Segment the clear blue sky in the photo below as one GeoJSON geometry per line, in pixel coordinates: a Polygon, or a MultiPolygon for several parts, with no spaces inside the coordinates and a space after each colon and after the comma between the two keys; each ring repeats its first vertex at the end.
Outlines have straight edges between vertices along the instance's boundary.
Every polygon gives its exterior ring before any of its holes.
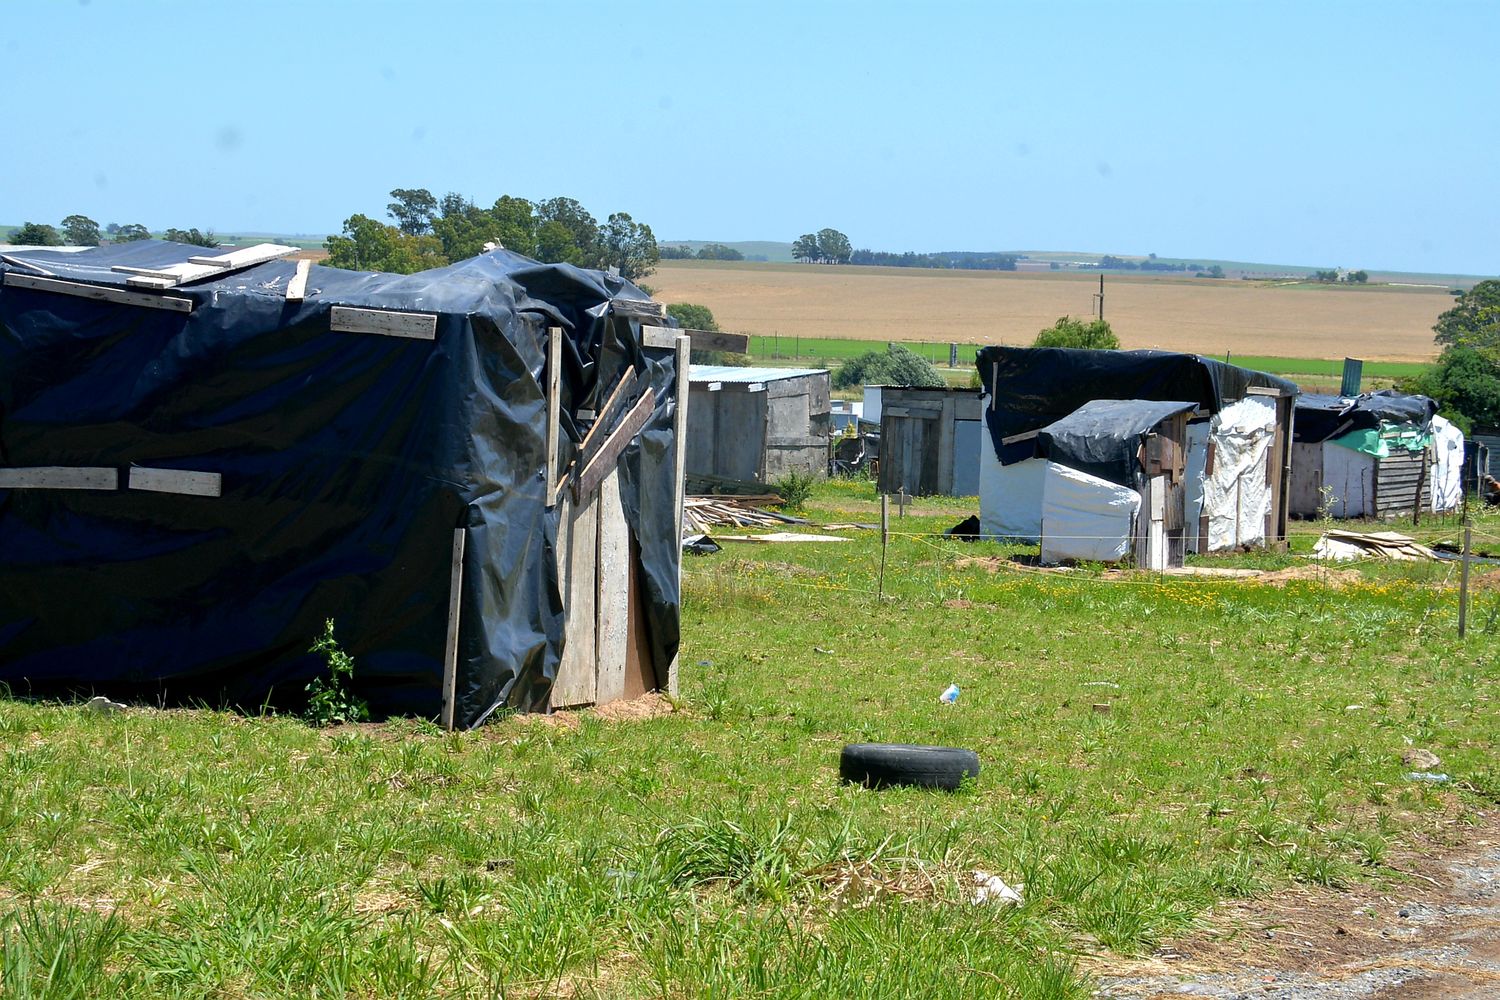
{"type": "Polygon", "coordinates": [[[456,190],[486,204],[499,195],[576,197],[598,216],[626,210],[664,239],[783,240],[829,225],[871,249],[1069,249],[1405,270],[1500,274],[1500,3],[863,3],[761,2],[625,3],[152,2],[32,0],[0,8],[0,47],[7,94],[0,174],[0,222],[56,221],[75,211],[100,220],[235,231],[329,232],[355,211],[380,216],[393,186],[456,190]]]}

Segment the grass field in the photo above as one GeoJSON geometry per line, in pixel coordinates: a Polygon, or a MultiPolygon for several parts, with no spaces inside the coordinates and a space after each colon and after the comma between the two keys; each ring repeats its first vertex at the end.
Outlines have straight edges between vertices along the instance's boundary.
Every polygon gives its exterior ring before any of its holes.
{"type": "MultiPolygon", "coordinates": [[[[1309,884],[1399,883],[1408,852],[1434,839],[1457,840],[1474,812],[1500,800],[1496,645],[1484,628],[1496,591],[1482,590],[1468,644],[1456,641],[1448,566],[1372,567],[1340,590],[1306,579],[1278,588],[1254,583],[1044,574],[961,562],[1011,550],[936,538],[972,501],[943,500],[896,521],[883,604],[874,599],[880,547],[871,532],[843,545],[744,545],[686,563],[682,697],[677,712],[626,722],[588,713],[545,719],[504,718],[475,732],[448,735],[411,720],[315,731],[293,719],[143,708],[96,717],[75,706],[0,700],[0,743],[8,778],[0,790],[0,972],[6,997],[992,997],[1083,1000],[1094,969],[1114,968],[1195,924],[1213,902],[1309,884]],[[984,762],[978,782],[956,794],[851,788],[836,781],[839,747],[866,739],[972,746],[984,762]],[[1024,885],[1024,905],[1005,908],[970,903],[975,869],[1024,885]],[[1441,754],[1451,785],[1412,783],[1399,755],[1410,744],[1441,754]],[[963,689],[955,706],[936,697],[952,681],[963,689]]],[[[815,519],[869,519],[874,487],[852,480],[819,488],[815,519]]],[[[1268,554],[1224,561],[1286,567],[1293,558],[1268,554]]]]}
{"type": "MultiPolygon", "coordinates": [[[[1062,315],[1089,316],[1098,276],[1074,273],[1027,273],[665,260],[647,282],[663,302],[695,302],[708,306],[724,329],[788,340],[803,338],[973,344],[1024,344],[1062,315]]],[[[1333,359],[1354,355],[1369,361],[1422,362],[1435,356],[1431,327],[1453,300],[1442,288],[1334,287],[1173,277],[1107,277],[1105,314],[1126,348],[1153,347],[1215,355],[1333,359]]]]}

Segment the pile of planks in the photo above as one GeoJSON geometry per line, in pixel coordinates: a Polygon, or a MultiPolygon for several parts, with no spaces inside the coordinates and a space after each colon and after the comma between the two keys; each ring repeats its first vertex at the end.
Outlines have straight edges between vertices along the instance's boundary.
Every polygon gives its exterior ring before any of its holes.
{"type": "Polygon", "coordinates": [[[1418,543],[1409,536],[1391,532],[1358,533],[1340,530],[1328,530],[1317,542],[1313,552],[1316,557],[1336,561],[1350,560],[1369,556],[1404,561],[1432,560],[1439,558],[1432,549],[1418,543]]]}
{"type": "Polygon", "coordinates": [[[683,529],[686,534],[705,534],[712,526],[758,527],[774,527],[794,520],[759,509],[762,506],[782,502],[779,497],[772,495],[750,497],[731,496],[689,496],[684,498],[683,529]]]}

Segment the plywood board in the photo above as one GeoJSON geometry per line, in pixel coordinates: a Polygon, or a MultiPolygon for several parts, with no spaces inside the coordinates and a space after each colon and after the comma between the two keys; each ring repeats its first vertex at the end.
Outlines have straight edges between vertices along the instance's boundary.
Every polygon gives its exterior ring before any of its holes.
{"type": "Polygon", "coordinates": [[[222,477],[220,473],[171,469],[133,467],[128,470],[128,488],[134,490],[211,497],[219,497],[222,493],[222,477]]]}
{"type": "Polygon", "coordinates": [[[331,311],[330,330],[334,332],[366,333],[412,339],[435,340],[436,315],[431,313],[419,313],[372,309],[344,306],[334,306],[331,311]]]}
{"type": "Polygon", "coordinates": [[[109,286],[101,286],[50,278],[7,272],[4,277],[4,285],[67,295],[99,301],[186,313],[193,310],[193,300],[175,296],[155,295],[109,286]]]}
{"type": "Polygon", "coordinates": [[[629,612],[630,540],[620,493],[619,472],[615,469],[599,485],[598,579],[596,606],[598,643],[597,704],[607,704],[624,696],[629,612]]]}
{"type": "Polygon", "coordinates": [[[116,490],[118,486],[118,469],[111,467],[77,467],[41,466],[37,467],[14,467],[0,468],[0,489],[64,489],[87,490],[116,490]]]}

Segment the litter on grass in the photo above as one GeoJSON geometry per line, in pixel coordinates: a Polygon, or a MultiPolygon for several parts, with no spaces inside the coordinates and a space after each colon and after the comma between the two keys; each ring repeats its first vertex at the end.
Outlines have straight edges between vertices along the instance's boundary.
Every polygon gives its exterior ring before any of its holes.
{"type": "Polygon", "coordinates": [[[799,542],[850,542],[849,538],[827,535],[791,532],[771,532],[760,535],[722,535],[716,536],[716,541],[730,541],[760,543],[799,542]]]}
{"type": "Polygon", "coordinates": [[[1020,891],[1024,885],[1013,888],[1006,883],[998,876],[976,869],[971,873],[976,887],[971,899],[973,905],[994,904],[1007,904],[1020,905],[1024,901],[1020,891]]]}

